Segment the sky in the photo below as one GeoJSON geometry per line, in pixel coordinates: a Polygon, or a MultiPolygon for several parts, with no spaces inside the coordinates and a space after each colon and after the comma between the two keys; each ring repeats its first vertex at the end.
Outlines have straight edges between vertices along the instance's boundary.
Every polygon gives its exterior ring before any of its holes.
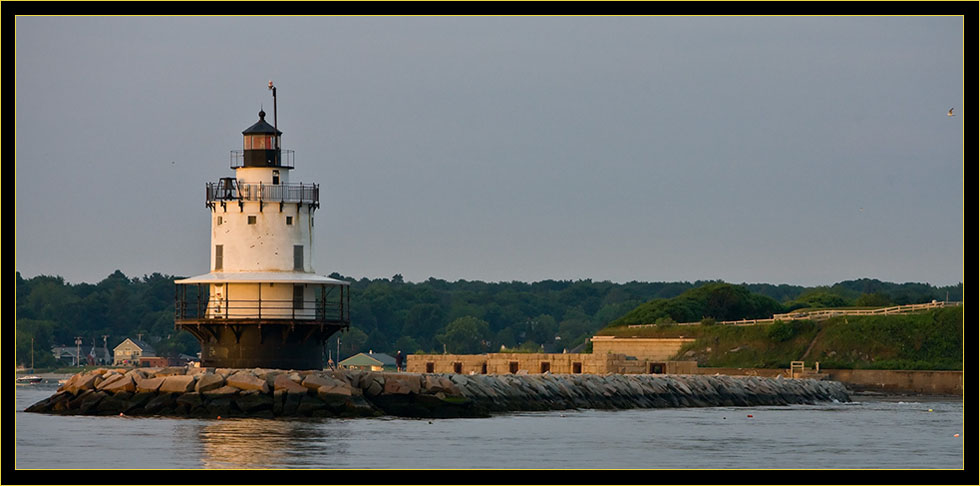
{"type": "Polygon", "coordinates": [[[515,17],[26,17],[15,20],[16,168],[15,261],[21,276],[58,275],[71,283],[98,282],[118,269],[133,278],[157,272],[181,277],[208,273],[210,225],[204,185],[232,175],[229,152],[242,149],[242,131],[257,121],[260,108],[272,114],[271,79],[276,85],[283,148],[296,151],[290,181],[320,184],[313,262],[317,274],[339,273],[348,277],[501,281],[580,280],[624,282],[716,280],[814,286],[861,278],[949,285],[963,282],[964,225],[964,24],[959,16],[809,17],[703,16],[515,17]]]}

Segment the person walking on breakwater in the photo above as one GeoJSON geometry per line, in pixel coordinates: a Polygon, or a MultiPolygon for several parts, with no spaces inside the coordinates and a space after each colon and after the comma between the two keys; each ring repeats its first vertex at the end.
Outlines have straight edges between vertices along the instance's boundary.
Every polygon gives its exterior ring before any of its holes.
{"type": "Polygon", "coordinates": [[[396,366],[396,370],[399,372],[403,371],[403,356],[402,352],[398,349],[395,359],[396,366]]]}

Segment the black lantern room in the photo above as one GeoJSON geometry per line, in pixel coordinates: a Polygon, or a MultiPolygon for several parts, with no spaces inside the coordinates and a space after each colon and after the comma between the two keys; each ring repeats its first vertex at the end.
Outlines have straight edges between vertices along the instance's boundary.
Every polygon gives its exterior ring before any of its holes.
{"type": "Polygon", "coordinates": [[[281,150],[279,142],[282,133],[265,121],[265,111],[259,111],[259,121],[242,132],[244,137],[244,158],[243,163],[244,167],[282,167],[281,150]]]}

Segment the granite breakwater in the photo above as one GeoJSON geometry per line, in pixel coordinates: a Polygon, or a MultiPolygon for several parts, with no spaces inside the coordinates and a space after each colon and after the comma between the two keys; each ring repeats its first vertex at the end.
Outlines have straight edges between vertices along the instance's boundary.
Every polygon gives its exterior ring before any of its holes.
{"type": "Polygon", "coordinates": [[[365,417],[389,415],[408,417],[484,417],[497,413],[585,408],[607,409],[808,404],[830,401],[851,401],[846,389],[840,382],[816,380],[714,375],[620,375],[552,374],[476,375],[399,373],[344,370],[312,371],[171,367],[167,368],[99,369],[74,375],[51,396],[27,408],[27,412],[57,414],[212,417],[365,417]]]}

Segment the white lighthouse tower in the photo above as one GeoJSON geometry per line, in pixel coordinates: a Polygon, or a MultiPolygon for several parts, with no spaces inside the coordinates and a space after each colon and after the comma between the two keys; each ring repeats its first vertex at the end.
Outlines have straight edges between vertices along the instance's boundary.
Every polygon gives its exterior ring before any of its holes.
{"type": "MultiPolygon", "coordinates": [[[[330,335],[349,326],[349,286],[347,282],[315,274],[313,265],[314,212],[319,208],[319,185],[292,181],[289,174],[294,167],[294,152],[281,150],[276,115],[272,126],[265,119],[266,113],[260,110],[258,121],[243,131],[243,149],[231,152],[231,166],[236,175],[206,184],[206,202],[211,218],[210,273],[176,281],[175,327],[191,332],[202,344],[202,366],[245,368],[319,369],[323,367],[323,345],[330,335]]],[[[270,81],[275,107],[276,89],[270,81]]]]}

